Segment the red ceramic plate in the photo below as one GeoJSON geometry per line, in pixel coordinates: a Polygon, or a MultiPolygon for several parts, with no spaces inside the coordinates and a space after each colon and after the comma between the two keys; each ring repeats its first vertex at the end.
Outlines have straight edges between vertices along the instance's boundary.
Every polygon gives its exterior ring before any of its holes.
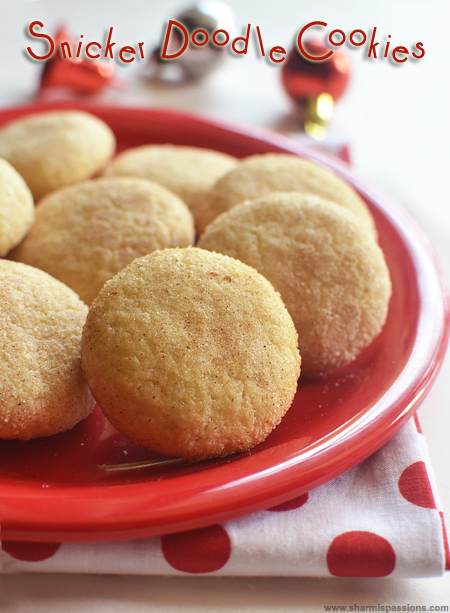
{"type": "MultiPolygon", "coordinates": [[[[264,442],[251,451],[220,460],[192,463],[160,457],[132,444],[106,423],[99,409],[69,433],[30,442],[0,442],[0,514],[3,539],[39,541],[71,541],[129,539],[191,529],[231,519],[287,501],[353,467],[385,443],[411,417],[428,391],[445,353],[449,327],[447,304],[442,276],[430,246],[416,225],[385,197],[357,177],[349,167],[313,149],[272,134],[214,123],[190,116],[159,110],[83,107],[104,119],[115,130],[120,149],[147,143],[169,142],[209,147],[240,156],[265,152],[294,152],[329,167],[348,180],[366,200],[373,213],[392,277],[393,291],[387,324],[379,338],[351,365],[322,379],[301,382],[293,405],[279,427],[264,442]]],[[[0,114],[0,124],[32,111],[68,104],[6,110],[0,114]]]]}

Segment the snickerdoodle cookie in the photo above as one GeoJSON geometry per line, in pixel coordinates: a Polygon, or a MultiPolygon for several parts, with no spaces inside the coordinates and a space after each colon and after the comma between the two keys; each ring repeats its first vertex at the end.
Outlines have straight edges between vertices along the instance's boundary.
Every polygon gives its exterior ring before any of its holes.
{"type": "Polygon", "coordinates": [[[10,253],[10,257],[46,271],[72,288],[88,305],[92,302],[105,282],[135,258],[165,247],[184,247],[192,244],[195,236],[193,218],[188,208],[180,198],[162,186],[142,179],[122,177],[92,180],[61,189],[45,197],[36,208],[36,220],[31,230],[20,245],[10,253]]]}
{"type": "Polygon", "coordinates": [[[292,321],[279,295],[265,278],[250,267],[229,257],[194,248],[163,250],[135,260],[106,284],[90,308],[82,338],[82,369],[93,393],[110,422],[133,441],[162,454],[192,458],[221,456],[248,449],[265,439],[286,413],[295,395],[300,366],[296,332],[292,321]]]}
{"type": "Polygon", "coordinates": [[[17,245],[23,238],[31,226],[34,220],[34,201],[31,193],[21,176],[17,172],[6,160],[0,158],[0,257],[5,255],[9,250],[17,245]]]}
{"type": "Polygon", "coordinates": [[[89,414],[94,407],[94,400],[82,375],[80,363],[80,347],[82,330],[88,309],[73,291],[44,272],[23,264],[0,259],[0,358],[2,366],[0,377],[0,438],[25,440],[51,435],[68,430],[89,414]]]}
{"type": "Polygon", "coordinates": [[[352,214],[343,208],[316,195],[293,193],[275,193],[234,207],[211,223],[199,240],[198,247],[223,253],[247,263],[269,279],[280,293],[297,328],[303,373],[315,375],[348,363],[379,334],[385,322],[391,291],[390,275],[382,252],[373,237],[362,229],[352,214]]]}
{"type": "Polygon", "coordinates": [[[195,217],[198,204],[204,193],[212,187],[218,179],[236,166],[238,160],[226,154],[214,150],[196,147],[166,144],[160,145],[146,145],[127,150],[118,155],[105,171],[105,176],[136,176],[148,179],[162,184],[180,196],[189,206],[195,217]]]}
{"type": "Polygon", "coordinates": [[[14,120],[0,129],[0,155],[9,161],[22,176],[33,194],[36,201],[48,193],[66,185],[85,180],[100,172],[113,155],[115,148],[115,137],[112,131],[102,120],[87,112],[75,110],[57,110],[30,114],[14,120]]]}
{"type": "Polygon", "coordinates": [[[313,193],[328,199],[353,212],[363,227],[375,236],[375,227],[372,217],[366,204],[349,184],[333,172],[296,155],[274,153],[270,154],[254,155],[244,159],[239,165],[224,176],[207,192],[197,211],[197,225],[200,232],[221,213],[246,200],[259,198],[273,192],[282,192],[294,191],[304,193],[313,193]]]}

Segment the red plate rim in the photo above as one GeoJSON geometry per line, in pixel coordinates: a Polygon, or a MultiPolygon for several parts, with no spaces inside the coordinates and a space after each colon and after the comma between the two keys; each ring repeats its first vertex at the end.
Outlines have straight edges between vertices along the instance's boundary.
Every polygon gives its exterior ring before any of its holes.
{"type": "Polygon", "coordinates": [[[202,472],[200,480],[185,491],[186,476],[176,476],[167,480],[103,486],[53,485],[47,489],[0,480],[0,512],[3,539],[28,541],[62,541],[71,542],[117,540],[153,536],[201,527],[225,521],[285,502],[329,480],[362,461],[391,438],[415,412],[431,386],[445,355],[449,334],[449,311],[446,281],[433,249],[418,225],[389,198],[360,177],[344,163],[314,148],[262,129],[238,126],[175,111],[82,104],[70,101],[11,108],[0,111],[0,124],[27,113],[59,108],[80,108],[97,115],[107,122],[132,117],[135,124],[152,117],[182,128],[188,122],[191,128],[219,133],[224,137],[244,139],[248,147],[296,153],[333,170],[351,183],[374,210],[378,211],[401,238],[408,252],[414,269],[420,303],[414,344],[398,378],[383,396],[361,410],[355,418],[313,444],[299,450],[293,444],[285,446],[283,457],[276,458],[250,454],[233,463],[210,467],[202,472]]]}

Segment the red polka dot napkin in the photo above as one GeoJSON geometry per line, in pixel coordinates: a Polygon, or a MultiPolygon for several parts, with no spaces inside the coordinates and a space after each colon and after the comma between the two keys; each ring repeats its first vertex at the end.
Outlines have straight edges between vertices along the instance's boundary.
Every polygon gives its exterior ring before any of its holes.
{"type": "Polygon", "coordinates": [[[389,443],[359,465],[331,481],[287,503],[229,522],[179,534],[122,542],[67,544],[52,543],[36,544],[3,541],[0,557],[2,572],[48,572],[180,575],[185,574],[228,576],[393,577],[428,577],[441,575],[450,565],[444,522],[433,480],[424,439],[414,418],[389,443]]]}

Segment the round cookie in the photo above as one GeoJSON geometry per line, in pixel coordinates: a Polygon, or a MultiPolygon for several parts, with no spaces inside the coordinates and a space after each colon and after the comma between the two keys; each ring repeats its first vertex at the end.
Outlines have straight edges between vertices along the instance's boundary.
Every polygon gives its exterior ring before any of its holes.
{"type": "Polygon", "coordinates": [[[106,284],[90,308],[82,338],[82,368],[93,393],[109,421],[134,442],[165,455],[196,459],[221,456],[249,449],[265,439],[286,413],[295,395],[300,366],[296,330],[279,295],[268,281],[253,269],[234,259],[194,248],[159,251],[134,261],[106,284]]]}
{"type": "Polygon", "coordinates": [[[26,265],[0,259],[0,357],[2,365],[0,380],[0,438],[27,440],[51,435],[69,430],[91,412],[95,403],[87,384],[82,376],[80,361],[80,347],[82,330],[88,309],[73,291],[44,272],[26,265]]]}
{"type": "Polygon", "coordinates": [[[93,180],[64,188],[45,197],[36,208],[36,221],[23,242],[9,255],[12,259],[26,263],[46,271],[72,288],[88,305],[92,302],[105,282],[135,258],[165,247],[184,247],[192,244],[195,237],[193,218],[187,206],[173,193],[161,186],[142,179],[118,177],[93,180]]]}
{"type": "Polygon", "coordinates": [[[113,132],[102,120],[84,111],[70,110],[62,110],[30,114],[15,120],[0,129],[0,155],[9,161],[22,176],[37,200],[49,193],[66,185],[85,180],[100,172],[113,155],[115,148],[115,138],[113,132]]]}
{"type": "Polygon", "coordinates": [[[237,159],[223,153],[214,150],[196,147],[165,144],[161,145],[146,145],[127,150],[118,155],[105,171],[105,176],[136,176],[148,179],[162,184],[180,196],[188,205],[195,216],[199,200],[216,182],[219,178],[236,166],[237,159]]]}
{"type": "Polygon", "coordinates": [[[275,193],[234,207],[211,223],[199,240],[198,247],[227,254],[240,260],[255,268],[269,280],[280,293],[298,330],[303,374],[316,375],[348,363],[379,334],[385,322],[391,291],[390,277],[383,253],[372,237],[362,230],[352,214],[334,203],[314,195],[291,193],[275,193]]]}
{"type": "Polygon", "coordinates": [[[0,257],[5,255],[9,250],[17,245],[23,238],[31,226],[34,220],[34,202],[30,191],[22,178],[12,166],[5,160],[0,157],[0,257]]]}
{"type": "Polygon", "coordinates": [[[221,213],[244,201],[258,198],[273,192],[283,192],[294,191],[304,193],[313,193],[333,201],[354,213],[362,226],[373,235],[376,235],[374,222],[367,206],[350,185],[331,171],[298,156],[290,154],[273,154],[254,155],[244,159],[238,166],[220,179],[205,196],[200,205],[197,214],[197,224],[199,231],[203,232],[207,225],[221,213]]]}

